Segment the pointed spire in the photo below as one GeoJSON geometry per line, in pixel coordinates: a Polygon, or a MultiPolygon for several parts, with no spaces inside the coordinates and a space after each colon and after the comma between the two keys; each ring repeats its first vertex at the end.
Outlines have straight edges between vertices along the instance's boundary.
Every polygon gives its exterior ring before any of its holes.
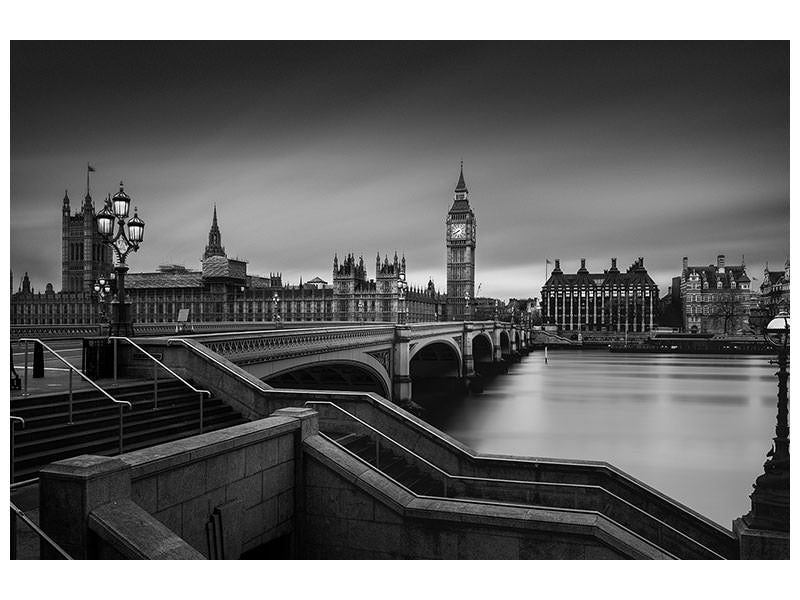
{"type": "Polygon", "coordinates": [[[468,190],[465,183],[463,171],[463,159],[460,166],[460,174],[458,182],[454,192],[468,192],[468,190]]]}
{"type": "Polygon", "coordinates": [[[226,256],[224,248],[221,243],[221,235],[218,224],[216,206],[214,203],[212,223],[209,234],[208,241],[204,254],[203,259],[206,259],[212,256],[226,256]]]}

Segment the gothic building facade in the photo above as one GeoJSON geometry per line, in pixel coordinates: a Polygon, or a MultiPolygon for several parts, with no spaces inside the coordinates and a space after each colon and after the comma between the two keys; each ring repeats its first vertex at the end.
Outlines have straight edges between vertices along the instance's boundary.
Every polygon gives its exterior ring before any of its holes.
{"type": "Polygon", "coordinates": [[[392,262],[386,254],[382,263],[379,253],[376,258],[375,279],[369,279],[362,256],[356,261],[354,254],[346,254],[340,265],[338,255],[334,255],[333,270],[333,286],[335,301],[335,320],[347,321],[396,322],[399,311],[405,312],[406,322],[428,322],[444,319],[446,307],[445,299],[437,290],[430,279],[425,289],[411,287],[400,294],[400,280],[405,278],[406,264],[404,255],[399,261],[396,251],[392,262]]]}
{"type": "Polygon", "coordinates": [[[658,301],[658,287],[645,270],[643,257],[639,257],[623,274],[617,267],[615,258],[611,258],[611,267],[601,273],[590,273],[586,266],[586,260],[581,258],[581,266],[575,274],[565,274],[560,267],[560,260],[556,259],[554,268],[542,289],[541,316],[543,325],[554,326],[559,330],[570,331],[641,332],[650,331],[654,325],[654,316],[658,301]]]}
{"type": "Polygon", "coordinates": [[[684,257],[680,281],[680,295],[683,312],[684,330],[689,333],[740,334],[750,331],[749,319],[751,310],[755,304],[750,286],[751,281],[747,274],[745,265],[725,266],[725,255],[718,255],[716,265],[698,266],[689,266],[688,257],[684,257]]]}
{"type": "Polygon", "coordinates": [[[95,211],[88,185],[89,181],[87,172],[87,191],[81,209],[71,214],[70,200],[66,189],[62,204],[62,273],[61,292],[81,293],[91,289],[94,282],[100,275],[109,273],[112,269],[112,250],[103,243],[95,222],[95,211]]]}
{"type": "Polygon", "coordinates": [[[468,320],[474,317],[469,312],[475,297],[475,275],[476,219],[469,202],[469,194],[464,178],[462,162],[459,178],[454,192],[453,203],[446,218],[447,278],[447,310],[449,320],[468,320]]]}
{"type": "MultiPolygon", "coordinates": [[[[398,322],[398,311],[403,310],[406,322],[434,321],[445,317],[445,300],[430,281],[425,289],[412,287],[406,291],[401,302],[398,281],[405,272],[405,260],[376,260],[376,279],[368,280],[362,259],[357,264],[351,253],[340,265],[334,257],[333,285],[317,277],[305,284],[285,285],[279,272],[266,277],[248,274],[246,261],[227,257],[224,246],[215,207],[200,270],[192,270],[180,265],[163,265],[154,272],[128,272],[125,285],[133,323],[174,323],[181,308],[189,308],[191,321],[218,322],[238,321],[261,322],[332,321],[336,320],[398,322]]],[[[91,291],[96,278],[114,273],[108,255],[97,251],[98,237],[87,225],[94,227],[94,212],[88,192],[81,215],[69,216],[68,197],[64,202],[64,248],[68,248],[63,273],[66,289],[57,294],[49,283],[44,293],[33,291],[27,273],[15,293],[12,282],[11,323],[21,325],[98,324],[111,314],[110,307],[91,291]],[[79,249],[88,249],[89,254],[80,254],[79,249]]]]}

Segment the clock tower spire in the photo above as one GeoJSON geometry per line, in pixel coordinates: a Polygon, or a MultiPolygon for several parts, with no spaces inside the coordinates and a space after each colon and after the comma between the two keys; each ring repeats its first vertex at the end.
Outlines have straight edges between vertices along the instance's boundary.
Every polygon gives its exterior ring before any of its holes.
{"type": "Polygon", "coordinates": [[[449,318],[453,320],[464,320],[474,318],[469,309],[474,299],[476,228],[476,219],[469,203],[469,194],[464,177],[462,160],[459,178],[454,191],[453,203],[446,217],[447,279],[447,298],[449,318]]]}

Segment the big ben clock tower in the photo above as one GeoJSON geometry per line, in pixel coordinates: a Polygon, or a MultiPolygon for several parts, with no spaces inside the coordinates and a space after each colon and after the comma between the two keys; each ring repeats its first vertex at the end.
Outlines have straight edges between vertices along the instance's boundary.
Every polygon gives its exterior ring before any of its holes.
{"type": "Polygon", "coordinates": [[[459,179],[454,192],[454,200],[446,219],[447,275],[447,301],[450,320],[464,320],[472,317],[471,311],[467,311],[466,296],[473,302],[475,289],[475,268],[476,222],[475,216],[469,204],[468,193],[464,178],[462,161],[459,179]]]}

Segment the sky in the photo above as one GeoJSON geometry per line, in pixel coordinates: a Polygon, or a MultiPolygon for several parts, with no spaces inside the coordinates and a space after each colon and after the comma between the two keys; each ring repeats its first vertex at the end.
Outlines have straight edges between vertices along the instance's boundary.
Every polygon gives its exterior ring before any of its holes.
{"type": "Polygon", "coordinates": [[[330,282],[334,253],[363,255],[371,277],[376,254],[406,254],[409,283],[422,286],[431,278],[445,290],[445,224],[461,162],[477,221],[476,280],[483,295],[501,298],[539,296],[548,259],[560,258],[563,271],[575,273],[583,257],[592,273],[608,268],[613,256],[624,269],[640,256],[663,294],[680,269],[683,255],[694,265],[709,265],[722,253],[732,265],[745,261],[758,284],[766,261],[775,270],[789,257],[789,43],[781,42],[12,42],[10,90],[11,262],[15,290],[25,271],[38,291],[49,281],[60,290],[61,206],[65,188],[76,211],[85,196],[87,161],[96,169],[90,187],[96,206],[123,181],[146,226],[144,244],[128,261],[132,272],[151,271],[168,262],[199,269],[215,206],[227,255],[247,260],[249,274],[282,273],[286,284],[319,276],[330,282]]]}

